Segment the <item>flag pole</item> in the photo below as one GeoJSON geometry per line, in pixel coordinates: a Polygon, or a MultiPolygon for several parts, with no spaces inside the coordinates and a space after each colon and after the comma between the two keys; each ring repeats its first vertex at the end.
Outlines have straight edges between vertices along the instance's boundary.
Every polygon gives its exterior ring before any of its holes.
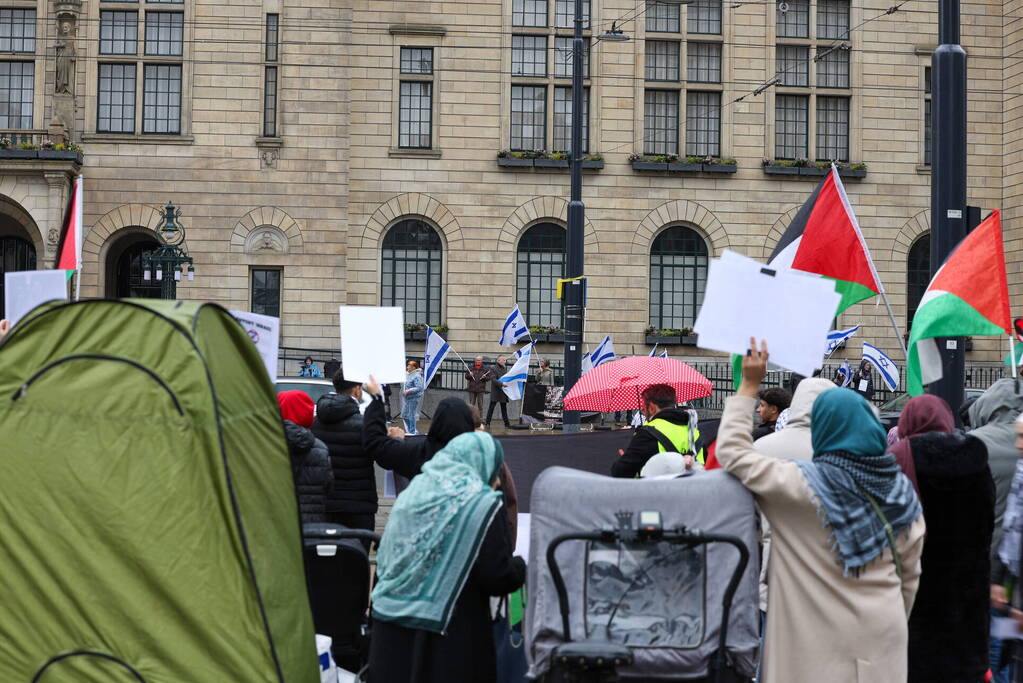
{"type": "Polygon", "coordinates": [[[908,353],[906,343],[902,335],[885,291],[882,286],[880,294],[884,302],[889,318],[891,322],[901,349],[904,355],[904,359],[908,362],[908,353]]]}
{"type": "Polygon", "coordinates": [[[470,369],[468,365],[460,355],[454,348],[449,346],[449,350],[454,353],[463,364],[463,366],[465,366],[467,371],[471,370],[470,369]]]}
{"type": "Polygon", "coordinates": [[[1015,383],[1015,393],[1019,395],[1019,370],[1016,364],[1015,345],[1015,341],[1011,333],[1008,338],[1009,339],[1010,361],[1012,363],[1011,370],[1015,383]]]}

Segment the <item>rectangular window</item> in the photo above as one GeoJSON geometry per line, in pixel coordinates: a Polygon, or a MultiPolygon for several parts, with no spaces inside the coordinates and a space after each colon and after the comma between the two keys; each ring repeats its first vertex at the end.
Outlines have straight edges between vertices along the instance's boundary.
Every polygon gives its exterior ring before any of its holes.
{"type": "Polygon", "coordinates": [[[931,97],[931,67],[924,67],[924,93],[925,95],[923,104],[924,108],[924,164],[930,165],[932,162],[932,120],[931,97]]]}
{"type": "Polygon", "coordinates": [[[692,82],[709,83],[719,83],[721,79],[721,53],[722,47],[720,43],[704,43],[690,42],[687,46],[687,79],[692,82]]]}
{"type": "Polygon", "coordinates": [[[654,0],[647,0],[646,7],[646,32],[680,33],[681,29],[681,9],[679,5],[663,4],[654,0]]]}
{"type": "Polygon", "coordinates": [[[146,55],[167,55],[178,56],[182,54],[183,28],[183,14],[179,12],[147,12],[145,19],[146,28],[145,51],[146,55]]]}
{"type": "Polygon", "coordinates": [[[402,47],[400,53],[400,72],[403,74],[416,74],[429,75],[433,73],[433,48],[402,47]]]}
{"type": "Polygon", "coordinates": [[[816,137],[817,159],[821,161],[848,161],[849,153],[849,99],[845,97],[828,97],[818,96],[816,102],[816,137]]]}
{"type": "Polygon", "coordinates": [[[789,0],[785,2],[778,2],[776,10],[776,36],[783,38],[809,38],[809,0],[789,0]],[[783,11],[782,7],[787,8],[783,11]]]}
{"type": "Polygon", "coordinates": [[[266,14],[265,57],[265,61],[270,62],[274,62],[278,61],[279,32],[279,14],[266,14]]]}
{"type": "Polygon", "coordinates": [[[143,133],[180,134],[181,98],[181,65],[147,64],[144,70],[143,133]]]}
{"type": "Polygon", "coordinates": [[[432,128],[432,82],[400,82],[399,130],[399,147],[410,148],[429,149],[432,144],[431,136],[432,128]]]}
{"type": "Polygon", "coordinates": [[[680,43],[676,41],[669,41],[647,40],[645,44],[646,53],[645,58],[645,79],[649,81],[671,81],[676,82],[680,80],[680,43]]]}
{"type": "Polygon", "coordinates": [[[275,66],[265,66],[263,128],[263,137],[277,137],[276,122],[276,116],[278,80],[278,68],[275,66]]]}
{"type": "MultiPolygon", "coordinates": [[[[146,2],[151,3],[159,3],[178,4],[182,4],[185,0],[146,0],[146,2]]],[[[106,1],[108,0],[103,0],[106,1]]]]}
{"type": "Polygon", "coordinates": [[[34,62],[29,61],[21,62],[7,62],[0,62],[0,128],[11,129],[31,129],[33,125],[34,72],[34,62]]]}
{"type": "Polygon", "coordinates": [[[280,317],[281,285],[281,269],[252,269],[251,274],[251,304],[253,313],[275,317],[280,317]]]}
{"type": "Polygon", "coordinates": [[[651,155],[663,155],[678,154],[679,142],[678,134],[679,128],[679,91],[647,90],[645,94],[644,125],[644,154],[651,155]]]}
{"type": "Polygon", "coordinates": [[[547,36],[513,35],[512,40],[512,76],[547,77],[547,36]]]}
{"type": "Polygon", "coordinates": [[[720,156],[720,147],[721,94],[717,92],[688,91],[686,97],[686,154],[696,156],[720,156]]]}
{"type": "Polygon", "coordinates": [[[518,27],[547,27],[548,11],[547,0],[513,0],[512,13],[512,25],[518,27]]]}
{"type": "Polygon", "coordinates": [[[817,15],[817,39],[822,40],[844,40],[848,38],[849,28],[850,5],[849,0],[818,0],[817,15]]]}
{"type": "Polygon", "coordinates": [[[135,96],[136,64],[99,64],[97,131],[109,133],[133,133],[135,129],[135,96]]]}
{"type": "Polygon", "coordinates": [[[722,17],[722,7],[721,0],[698,0],[688,5],[687,30],[690,33],[721,35],[722,17]]]}
{"type": "MultiPolygon", "coordinates": [[[[571,152],[572,87],[554,87],[554,118],[553,143],[552,150],[571,152]]],[[[589,89],[584,87],[583,100],[582,135],[582,153],[588,153],[588,138],[589,128],[588,124],[589,110],[589,89]]]]}
{"type": "Polygon", "coordinates": [[[780,79],[780,85],[789,86],[807,87],[809,85],[808,74],[809,48],[802,46],[779,45],[776,49],[776,61],[777,75],[780,79]]]}
{"type": "MultiPolygon", "coordinates": [[[[574,0],[556,0],[555,9],[555,26],[559,28],[574,28],[574,0]]],[[[584,29],[590,28],[591,4],[591,0],[584,0],[583,5],[583,15],[584,29]]]]}
{"type": "MultiPolygon", "coordinates": [[[[554,76],[557,78],[571,78],[573,66],[573,38],[567,37],[555,37],[554,65],[554,76]]],[[[589,38],[584,38],[583,64],[584,78],[586,79],[590,78],[590,43],[589,38]]]]}
{"type": "Polygon", "coordinates": [[[817,63],[817,86],[823,88],[849,88],[849,51],[841,48],[835,49],[818,47],[818,55],[824,54],[817,63]]]}
{"type": "Polygon", "coordinates": [[[776,112],[775,151],[775,158],[790,159],[806,158],[807,154],[808,130],[808,97],[801,95],[784,95],[778,94],[776,98],[775,107],[776,112]]]}
{"type": "Polygon", "coordinates": [[[36,11],[32,9],[15,9],[5,8],[0,10],[0,52],[29,53],[35,52],[36,18],[36,11]]]}
{"type": "Polygon", "coordinates": [[[101,11],[100,16],[100,45],[99,50],[101,54],[133,55],[137,53],[138,19],[138,13],[134,11],[101,11]]]}
{"type": "Polygon", "coordinates": [[[513,85],[511,89],[511,149],[519,151],[541,150],[545,148],[546,128],[546,86],[531,86],[513,85]]]}

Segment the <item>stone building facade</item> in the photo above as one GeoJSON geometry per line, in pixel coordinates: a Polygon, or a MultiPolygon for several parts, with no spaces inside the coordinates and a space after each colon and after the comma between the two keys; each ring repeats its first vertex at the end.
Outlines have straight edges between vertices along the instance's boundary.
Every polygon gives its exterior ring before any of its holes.
{"type": "MultiPolygon", "coordinates": [[[[141,277],[137,256],[154,245],[161,206],[170,200],[181,209],[197,279],[180,283],[179,298],[216,300],[231,308],[280,312],[284,347],[336,349],[338,304],[401,304],[409,322],[448,325],[447,338],[461,354],[494,353],[500,323],[517,301],[531,324],[557,327],[562,319],[552,286],[562,270],[569,176],[555,152],[564,148],[570,104],[567,53],[571,2],[564,0],[497,0],[470,2],[378,0],[254,1],[9,0],[0,4],[1,69],[20,77],[0,134],[80,143],[85,160],[19,160],[0,149],[0,237],[11,251],[31,246],[41,267],[50,267],[69,179],[81,170],[86,182],[83,296],[141,295],[153,290],[141,277]],[[542,149],[548,158],[522,159],[542,149]]],[[[764,260],[820,176],[791,166],[795,158],[849,163],[845,185],[903,333],[914,296],[927,281],[926,238],[929,222],[928,69],[938,30],[934,3],[907,2],[887,15],[888,4],[873,0],[791,0],[787,3],[702,1],[680,8],[621,0],[588,1],[587,140],[585,266],[589,282],[585,341],[592,347],[610,333],[620,353],[647,353],[647,328],[685,328],[693,323],[707,260],[729,248],[764,260]],[[613,26],[632,38],[626,41],[597,40],[613,26]],[[663,155],[679,155],[678,164],[660,171],[663,155]]],[[[1017,119],[1022,54],[1019,0],[963,2],[963,44],[970,56],[969,194],[971,205],[1003,209],[1011,287],[1021,292],[1023,141],[1017,119]]],[[[846,311],[839,325],[863,324],[860,337],[900,356],[885,309],[871,301],[846,311]]],[[[976,339],[969,361],[997,360],[1005,341],[976,339]]],[[[669,351],[676,356],[708,355],[682,343],[669,351]]],[[[773,306],[750,292],[750,305],[773,306]]]]}

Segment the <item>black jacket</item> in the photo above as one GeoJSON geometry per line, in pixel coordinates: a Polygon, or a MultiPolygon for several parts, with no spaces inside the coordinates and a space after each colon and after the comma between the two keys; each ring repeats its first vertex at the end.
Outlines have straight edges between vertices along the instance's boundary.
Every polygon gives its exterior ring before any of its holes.
{"type": "Polygon", "coordinates": [[[503,367],[495,363],[489,369],[491,374],[490,391],[490,402],[503,403],[508,403],[509,399],[503,390],[502,383],[498,380],[509,372],[511,366],[507,365],[503,367]]]}
{"type": "Polygon", "coordinates": [[[350,395],[331,393],[323,396],[317,401],[317,416],[311,428],[313,434],[325,444],[329,452],[334,481],[334,491],[326,498],[326,510],[328,514],[357,515],[373,515],[377,509],[377,491],[372,457],[367,454],[362,445],[363,420],[357,402],[350,395]]]}
{"type": "MultiPolygon", "coordinates": [[[[625,451],[612,465],[611,472],[611,477],[630,478],[638,476],[648,459],[659,452],[659,443],[647,428],[638,428],[625,451]]],[[[667,408],[658,412],[654,419],[663,419],[676,425],[688,425],[688,413],[683,408],[667,408]]]]}
{"type": "Polygon", "coordinates": [[[416,637],[425,638],[422,649],[423,659],[419,664],[420,683],[493,683],[496,679],[496,658],[490,616],[489,597],[508,595],[524,585],[525,565],[522,559],[514,556],[503,506],[489,526],[479,553],[456,603],[445,636],[424,632],[377,620],[373,623],[373,636],[370,643],[369,683],[406,683],[417,678],[413,674],[416,637]]]}
{"type": "Polygon", "coordinates": [[[774,433],[776,430],[777,421],[770,421],[768,422],[764,422],[753,429],[752,438],[755,441],[763,437],[774,433]]]}
{"type": "Polygon", "coordinates": [[[325,498],[333,488],[333,475],[326,446],[319,440],[314,437],[311,431],[288,420],[283,421],[292,467],[293,475],[302,523],[325,523],[325,498]]]}
{"type": "Polygon", "coordinates": [[[870,402],[872,400],[875,390],[873,380],[872,373],[863,372],[862,370],[857,370],[853,375],[849,387],[861,395],[870,402]],[[867,384],[865,390],[861,391],[860,386],[861,380],[866,380],[867,384]]]}
{"type": "Polygon", "coordinates": [[[426,439],[400,440],[388,437],[383,402],[375,397],[364,414],[362,442],[364,451],[379,465],[409,479],[418,474],[423,464],[452,439],[463,433],[475,431],[469,406],[459,398],[448,398],[441,401],[434,413],[426,439]]]}
{"type": "Polygon", "coordinates": [[[928,433],[909,439],[928,531],[921,559],[922,571],[918,590],[909,622],[909,683],[962,683],[982,681],[988,665],[990,543],[994,521],[995,491],[987,461],[987,449],[980,439],[960,434],[928,433]]]}

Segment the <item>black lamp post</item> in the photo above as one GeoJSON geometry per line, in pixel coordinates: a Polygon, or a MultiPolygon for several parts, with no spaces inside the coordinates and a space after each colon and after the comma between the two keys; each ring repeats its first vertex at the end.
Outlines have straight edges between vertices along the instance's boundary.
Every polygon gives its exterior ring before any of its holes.
{"type": "Polygon", "coordinates": [[[188,254],[184,246],[185,236],[185,229],[179,222],[180,212],[171,202],[165,207],[158,233],[162,243],[157,249],[142,254],[143,280],[148,281],[154,278],[161,283],[161,299],[176,300],[176,285],[187,271],[187,280],[194,280],[193,259],[188,254]]]}

